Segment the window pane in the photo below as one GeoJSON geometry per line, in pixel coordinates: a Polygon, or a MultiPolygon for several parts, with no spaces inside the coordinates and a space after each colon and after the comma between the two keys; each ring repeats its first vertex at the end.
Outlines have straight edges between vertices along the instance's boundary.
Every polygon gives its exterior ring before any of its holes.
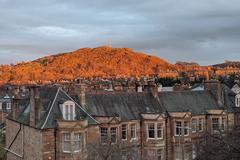
{"type": "Polygon", "coordinates": [[[177,135],[181,135],[182,131],[182,125],[181,121],[176,121],[176,127],[175,125],[176,132],[175,130],[176,134],[177,135]]]}
{"type": "Polygon", "coordinates": [[[185,121],[184,124],[184,135],[188,135],[189,127],[188,126],[188,122],[185,121]]]}
{"type": "Polygon", "coordinates": [[[197,128],[197,120],[196,119],[192,119],[192,132],[196,132],[197,128]]]}
{"type": "Polygon", "coordinates": [[[121,138],[124,140],[128,139],[127,138],[127,126],[128,125],[124,124],[122,126],[122,131],[121,138]]]}
{"type": "Polygon", "coordinates": [[[117,135],[117,128],[113,127],[115,128],[111,128],[111,141],[112,143],[116,143],[117,138],[116,133],[117,135]]]}
{"type": "Polygon", "coordinates": [[[152,124],[148,124],[148,138],[155,138],[155,130],[154,123],[150,123],[152,124]]]}
{"type": "Polygon", "coordinates": [[[163,136],[163,124],[159,123],[157,125],[157,138],[162,138],[163,136]]]}
{"type": "Polygon", "coordinates": [[[222,118],[222,128],[220,129],[225,130],[226,126],[226,118],[222,118]]]}
{"type": "Polygon", "coordinates": [[[136,124],[131,124],[131,137],[132,139],[136,138],[136,124]]]}
{"type": "Polygon", "coordinates": [[[69,137],[71,137],[70,133],[64,133],[63,136],[63,151],[66,152],[71,152],[71,138],[69,137]]]}
{"type": "Polygon", "coordinates": [[[80,133],[75,133],[74,136],[74,140],[75,150],[74,151],[76,152],[81,150],[81,137],[82,137],[80,133]]]}
{"type": "Polygon", "coordinates": [[[102,127],[100,128],[101,138],[101,142],[103,143],[107,143],[108,139],[108,128],[104,128],[102,127]]]}
{"type": "Polygon", "coordinates": [[[218,130],[219,128],[219,118],[212,118],[212,129],[214,130],[218,130]]]}
{"type": "Polygon", "coordinates": [[[198,127],[199,131],[202,131],[203,129],[203,119],[201,118],[200,117],[198,127]]]}

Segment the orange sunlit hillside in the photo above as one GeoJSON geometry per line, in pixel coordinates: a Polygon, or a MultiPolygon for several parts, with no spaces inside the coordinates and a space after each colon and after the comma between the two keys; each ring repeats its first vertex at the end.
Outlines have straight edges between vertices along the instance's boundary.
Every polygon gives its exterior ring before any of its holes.
{"type": "Polygon", "coordinates": [[[156,74],[161,76],[176,77],[176,67],[157,57],[148,55],[142,53],[134,52],[133,50],[126,48],[97,47],[99,48],[83,48],[73,52],[60,54],[52,56],[45,57],[31,62],[21,63],[11,66],[2,66],[0,69],[0,84],[8,83],[19,84],[24,84],[38,82],[44,83],[45,82],[57,80],[71,80],[78,77],[91,77],[128,76],[146,76],[156,74]]]}

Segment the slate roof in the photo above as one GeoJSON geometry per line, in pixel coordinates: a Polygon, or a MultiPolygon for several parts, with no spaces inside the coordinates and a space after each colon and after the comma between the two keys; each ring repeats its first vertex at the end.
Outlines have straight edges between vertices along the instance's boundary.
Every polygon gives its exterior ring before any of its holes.
{"type": "Polygon", "coordinates": [[[158,93],[159,101],[160,102],[162,107],[168,112],[186,112],[190,111],[192,114],[193,115],[199,115],[206,114],[206,111],[209,109],[215,109],[222,108],[218,106],[217,102],[210,92],[208,91],[175,91],[173,92],[162,92],[158,93]]]}
{"type": "Polygon", "coordinates": [[[86,94],[86,102],[87,110],[91,115],[100,116],[119,116],[123,119],[126,120],[141,119],[140,113],[155,113],[178,112],[185,112],[190,111],[194,115],[201,115],[206,114],[208,109],[225,109],[219,106],[216,101],[212,94],[208,91],[176,91],[172,92],[159,92],[156,99],[152,93],[130,93],[122,92],[118,93],[116,92],[106,93],[86,94]]]}
{"type": "Polygon", "coordinates": [[[130,92],[106,92],[104,93],[86,94],[86,102],[87,110],[91,115],[100,116],[119,116],[124,120],[132,120],[141,119],[140,114],[143,113],[162,113],[162,110],[157,100],[149,93],[142,92],[142,93],[134,92],[128,93],[130,92]]]}
{"type": "MultiPolygon", "coordinates": [[[[59,104],[69,100],[73,101],[74,100],[61,89],[57,87],[41,87],[39,89],[41,101],[40,110],[41,115],[40,118],[35,127],[40,129],[55,128],[56,126],[56,120],[58,119],[62,119],[62,114],[59,107],[59,104]]],[[[20,116],[15,119],[14,120],[24,124],[29,125],[30,109],[30,100],[31,99],[27,98],[26,99],[22,99],[20,102],[20,109],[21,113],[20,116]]],[[[87,119],[89,124],[96,124],[97,122],[89,115],[75,102],[76,108],[76,119],[79,120],[83,119],[87,119]]],[[[12,119],[12,115],[9,115],[8,119],[12,119]]]]}
{"type": "Polygon", "coordinates": [[[221,85],[222,91],[222,97],[224,106],[227,110],[229,112],[239,112],[240,114],[240,107],[236,107],[235,102],[235,98],[236,94],[227,86],[224,84],[221,85]]]}

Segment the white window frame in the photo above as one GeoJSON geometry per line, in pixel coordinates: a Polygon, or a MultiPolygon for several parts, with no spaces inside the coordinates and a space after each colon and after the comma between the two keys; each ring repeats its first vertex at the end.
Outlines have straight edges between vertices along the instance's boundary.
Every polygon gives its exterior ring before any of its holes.
{"type": "Polygon", "coordinates": [[[135,123],[131,124],[130,125],[130,132],[131,140],[136,140],[137,138],[137,127],[135,123]],[[132,136],[133,135],[135,136],[132,136]]]}
{"type": "Polygon", "coordinates": [[[75,112],[76,108],[75,103],[71,101],[69,101],[65,102],[62,106],[62,111],[64,120],[68,120],[72,121],[70,120],[75,120],[76,114],[76,110],[75,112]],[[71,112],[71,107],[69,106],[72,106],[72,110],[71,112]]]}
{"type": "Polygon", "coordinates": [[[151,140],[162,139],[163,139],[164,125],[164,124],[159,122],[155,123],[153,122],[151,123],[150,121],[149,124],[148,122],[146,126],[147,132],[147,139],[151,140]],[[154,128],[154,139],[153,137],[149,137],[149,129],[150,125],[153,125],[154,126],[153,130],[154,128]],[[158,125],[161,125],[161,130],[160,128],[161,132],[161,137],[158,137],[158,129],[159,131],[158,125]]]}
{"type": "MultiPolygon", "coordinates": [[[[155,139],[156,138],[155,133],[155,123],[147,123],[147,139],[155,139]],[[149,137],[149,131],[150,125],[153,125],[154,137],[149,137]]],[[[151,130],[152,130],[152,129],[151,128],[151,130]]]]}
{"type": "Polygon", "coordinates": [[[156,129],[155,133],[156,131],[155,135],[157,139],[163,139],[163,134],[164,128],[163,130],[164,126],[163,123],[156,123],[155,126],[156,124],[155,129],[156,129]],[[158,134],[158,131],[161,130],[161,135],[159,138],[158,134]],[[160,124],[161,128],[158,128],[160,124]]]}

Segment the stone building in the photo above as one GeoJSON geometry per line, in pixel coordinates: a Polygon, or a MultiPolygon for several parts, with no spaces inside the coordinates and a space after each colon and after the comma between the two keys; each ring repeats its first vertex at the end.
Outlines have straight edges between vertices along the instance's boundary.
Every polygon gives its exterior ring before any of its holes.
{"type": "Polygon", "coordinates": [[[85,85],[78,85],[68,93],[59,87],[31,87],[29,96],[24,98],[15,96],[12,106],[13,110],[6,120],[6,141],[7,159],[12,160],[24,159],[25,160],[60,160],[73,159],[82,160],[94,158],[99,159],[101,154],[95,152],[104,152],[103,148],[110,144],[110,147],[117,148],[108,159],[118,159],[169,160],[179,160],[183,158],[186,160],[194,159],[196,155],[195,144],[201,135],[207,132],[214,134],[219,130],[226,131],[235,125],[239,125],[240,120],[239,116],[240,108],[236,106],[235,101],[236,94],[227,87],[216,81],[210,81],[205,83],[203,91],[183,91],[161,92],[154,86],[147,90],[139,92],[126,92],[122,91],[114,92],[101,91],[97,92],[85,92],[85,85]],[[92,152],[98,146],[100,146],[99,151],[92,152]],[[132,151],[134,157],[127,157],[132,151]]]}

